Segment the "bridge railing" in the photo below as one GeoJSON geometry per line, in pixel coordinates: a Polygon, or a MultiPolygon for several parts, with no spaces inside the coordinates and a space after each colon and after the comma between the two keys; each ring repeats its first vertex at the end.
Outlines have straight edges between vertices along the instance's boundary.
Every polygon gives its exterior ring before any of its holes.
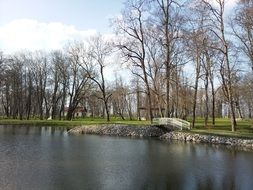
{"type": "Polygon", "coordinates": [[[154,124],[163,125],[170,125],[176,128],[181,130],[186,129],[190,129],[190,122],[177,118],[153,118],[153,122],[154,124]]]}

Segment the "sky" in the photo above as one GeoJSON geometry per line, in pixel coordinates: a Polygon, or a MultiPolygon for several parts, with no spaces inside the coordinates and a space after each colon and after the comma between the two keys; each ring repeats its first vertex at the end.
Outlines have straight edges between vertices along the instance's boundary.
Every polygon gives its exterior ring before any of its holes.
{"type": "Polygon", "coordinates": [[[0,50],[7,52],[15,52],[24,49],[29,50],[46,49],[44,50],[62,48],[68,41],[88,38],[89,36],[97,33],[108,34],[112,33],[112,30],[109,26],[109,19],[117,15],[119,15],[123,5],[124,0],[0,0],[0,50]]]}
{"type": "MultiPolygon", "coordinates": [[[[33,51],[38,50],[43,50],[48,51],[58,49],[62,49],[69,41],[89,39],[89,37],[98,33],[111,36],[112,32],[110,25],[109,19],[119,15],[124,6],[125,0],[0,0],[0,51],[7,53],[13,53],[25,50],[33,51]]],[[[106,72],[110,75],[117,73],[121,76],[120,71],[126,73],[125,69],[123,70],[117,66],[108,68],[106,72]]],[[[231,9],[237,0],[227,0],[228,5],[231,9]]],[[[189,70],[193,68],[191,65],[185,69],[189,70]]],[[[214,2],[216,0],[209,0],[214,2]]]]}
{"type": "MultiPolygon", "coordinates": [[[[0,50],[9,53],[19,51],[24,49],[33,51],[38,49],[43,50],[60,49],[69,41],[86,39],[97,33],[106,34],[112,34],[112,29],[109,25],[109,19],[120,14],[120,13],[123,8],[125,0],[0,0],[0,50]]],[[[231,8],[237,0],[227,0],[227,3],[231,8]]]]}

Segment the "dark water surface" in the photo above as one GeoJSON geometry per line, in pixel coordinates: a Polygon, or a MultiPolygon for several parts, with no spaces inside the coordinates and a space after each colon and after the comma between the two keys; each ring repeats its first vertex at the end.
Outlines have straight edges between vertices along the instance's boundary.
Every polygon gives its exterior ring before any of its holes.
{"type": "Polygon", "coordinates": [[[137,139],[88,135],[73,136],[67,134],[66,129],[61,129],[46,127],[22,127],[0,126],[0,190],[62,190],[101,189],[116,190],[125,189],[129,190],[154,189],[183,189],[187,190],[204,189],[219,189],[223,190],[232,189],[253,190],[253,152],[240,151],[228,149],[224,147],[217,148],[207,145],[195,145],[176,142],[170,143],[152,139],[137,139]]]}

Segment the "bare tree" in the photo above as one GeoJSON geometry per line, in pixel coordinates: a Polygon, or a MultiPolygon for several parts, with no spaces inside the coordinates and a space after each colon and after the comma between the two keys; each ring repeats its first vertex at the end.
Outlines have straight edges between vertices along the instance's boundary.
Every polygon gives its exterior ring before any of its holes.
{"type": "Polygon", "coordinates": [[[253,111],[252,109],[253,101],[253,78],[251,74],[246,74],[248,75],[245,75],[242,81],[237,85],[240,85],[240,95],[242,96],[242,100],[245,104],[245,112],[248,113],[248,118],[252,119],[252,115],[253,111]]]}
{"type": "Polygon", "coordinates": [[[35,95],[37,98],[37,105],[35,104],[36,107],[33,108],[36,110],[38,110],[39,116],[40,119],[42,120],[44,116],[44,108],[43,108],[45,101],[45,95],[47,83],[48,75],[48,59],[46,53],[41,51],[37,51],[34,57],[32,67],[34,76],[35,84],[35,95]]]}
{"type": "Polygon", "coordinates": [[[119,35],[125,39],[118,43],[117,46],[121,51],[122,55],[125,57],[126,61],[131,63],[134,69],[132,70],[133,74],[139,77],[143,81],[145,85],[148,102],[147,107],[149,117],[152,122],[153,116],[152,110],[151,91],[148,76],[147,66],[146,53],[145,41],[146,41],[145,28],[145,22],[147,18],[145,16],[147,13],[148,9],[146,5],[146,0],[134,0],[126,3],[125,11],[122,14],[122,18],[115,20],[115,25],[116,31],[119,35]]]}
{"type": "Polygon", "coordinates": [[[0,87],[2,83],[1,81],[3,80],[3,71],[4,71],[3,67],[4,59],[3,53],[4,52],[0,51],[0,87]]]}
{"type": "Polygon", "coordinates": [[[192,123],[192,127],[195,127],[196,115],[197,98],[199,85],[199,81],[201,74],[201,57],[203,48],[202,44],[203,42],[202,33],[199,31],[193,31],[190,35],[187,41],[188,46],[190,55],[193,56],[192,58],[195,64],[195,74],[194,90],[193,105],[192,116],[193,114],[192,123]]]}
{"type": "Polygon", "coordinates": [[[211,42],[207,40],[205,43],[205,44],[204,54],[205,58],[203,66],[204,72],[205,81],[204,79],[205,84],[205,88],[206,104],[205,122],[205,126],[207,126],[209,113],[209,83],[210,81],[211,91],[211,97],[212,97],[211,101],[212,103],[211,102],[212,111],[211,109],[212,121],[212,125],[215,126],[215,93],[214,78],[214,74],[216,67],[217,66],[213,63],[215,62],[217,57],[216,56],[217,52],[211,48],[209,47],[213,45],[212,44],[211,42]]]}
{"type": "MultiPolygon", "coordinates": [[[[21,106],[19,102],[20,101],[22,100],[22,95],[23,95],[21,91],[22,87],[22,66],[23,66],[19,60],[14,57],[11,57],[13,58],[7,60],[7,64],[8,64],[7,68],[8,68],[5,73],[6,94],[6,111],[9,112],[10,116],[12,116],[13,119],[17,119],[20,113],[21,106]]],[[[22,114],[21,112],[20,118],[22,119],[22,114]]]]}
{"type": "Polygon", "coordinates": [[[64,56],[63,52],[59,51],[55,51],[51,53],[51,69],[52,67],[51,76],[51,83],[52,87],[51,100],[51,109],[52,109],[50,114],[51,114],[52,119],[55,119],[59,110],[60,112],[59,104],[61,99],[66,99],[63,97],[66,97],[66,79],[64,79],[64,75],[67,75],[66,70],[63,69],[66,64],[66,56],[64,56]]]}
{"type": "Polygon", "coordinates": [[[240,43],[240,47],[244,54],[249,58],[252,72],[253,72],[253,1],[251,0],[241,0],[237,3],[236,12],[236,13],[234,17],[231,21],[230,25],[233,31],[233,33],[239,41],[240,43]]]}
{"type": "Polygon", "coordinates": [[[92,38],[91,39],[89,43],[89,49],[86,55],[83,56],[82,68],[84,69],[89,79],[93,81],[98,87],[101,93],[101,95],[97,97],[103,102],[106,113],[107,122],[108,121],[110,121],[109,100],[112,94],[111,93],[106,85],[105,74],[105,68],[108,64],[108,59],[110,56],[112,52],[112,44],[107,41],[100,35],[99,35],[92,38]]]}
{"type": "Polygon", "coordinates": [[[73,119],[74,115],[74,112],[76,108],[80,102],[85,96],[85,93],[89,90],[90,86],[89,79],[89,75],[85,72],[83,70],[81,66],[83,61],[83,55],[85,52],[84,45],[81,43],[72,43],[74,44],[70,44],[67,48],[68,61],[69,65],[68,71],[69,75],[69,102],[68,106],[67,119],[69,120],[73,119]]]}
{"type": "MultiPolygon", "coordinates": [[[[0,101],[2,104],[3,105],[4,94],[3,93],[3,85],[4,87],[3,82],[3,78],[4,70],[3,66],[4,60],[3,53],[4,52],[0,51],[0,101]]],[[[0,106],[0,114],[3,114],[4,112],[3,106],[0,106]]]]}
{"type": "Polygon", "coordinates": [[[127,105],[128,107],[127,100],[127,95],[128,91],[123,82],[122,77],[117,77],[116,75],[115,82],[112,94],[112,98],[111,98],[113,109],[114,114],[119,116],[123,119],[121,120],[125,120],[125,116],[127,111],[127,105]]]}
{"type": "Polygon", "coordinates": [[[231,113],[230,117],[231,121],[231,130],[234,131],[236,130],[236,120],[235,109],[233,93],[232,82],[232,70],[230,60],[229,51],[229,47],[230,49],[229,43],[226,37],[225,23],[224,19],[225,5],[225,0],[217,0],[213,1],[217,4],[210,3],[210,1],[205,0],[201,0],[201,1],[206,7],[210,12],[209,18],[210,20],[209,29],[215,36],[219,42],[219,46],[213,46],[212,48],[216,49],[217,50],[222,54],[224,58],[222,62],[220,67],[222,75],[222,81],[224,89],[224,91],[227,95],[230,108],[230,113],[231,113]]]}
{"type": "MultiPolygon", "coordinates": [[[[189,19],[189,28],[185,33],[184,37],[185,41],[185,46],[187,49],[187,53],[188,57],[192,60],[195,66],[195,76],[193,89],[194,89],[193,103],[192,114],[192,127],[195,127],[196,118],[196,114],[198,97],[200,92],[199,87],[199,82],[203,73],[203,66],[205,63],[204,56],[205,58],[205,52],[207,52],[206,42],[208,38],[208,33],[206,29],[204,27],[205,22],[207,18],[206,12],[204,11],[202,7],[197,4],[196,7],[191,8],[191,16],[189,19]]],[[[206,81],[206,89],[208,86],[208,79],[204,81],[206,81]]],[[[208,106],[205,107],[208,109],[208,106]]]]}
{"type": "Polygon", "coordinates": [[[166,92],[166,103],[165,116],[170,117],[171,113],[170,102],[170,93],[171,89],[172,73],[174,69],[175,65],[175,58],[178,53],[178,49],[177,45],[179,38],[181,32],[180,27],[182,27],[184,19],[180,13],[182,1],[166,0],[153,0],[152,6],[154,6],[154,10],[152,20],[153,24],[155,24],[159,34],[155,37],[159,39],[159,43],[163,50],[163,62],[165,70],[166,92]]]}
{"type": "Polygon", "coordinates": [[[64,57],[64,61],[60,63],[62,64],[57,65],[59,70],[59,74],[61,87],[60,93],[61,99],[60,104],[59,115],[59,119],[62,119],[62,117],[64,114],[64,110],[66,102],[68,95],[67,90],[68,92],[70,73],[67,71],[69,71],[69,67],[68,62],[67,55],[64,54],[63,57],[64,57]]]}

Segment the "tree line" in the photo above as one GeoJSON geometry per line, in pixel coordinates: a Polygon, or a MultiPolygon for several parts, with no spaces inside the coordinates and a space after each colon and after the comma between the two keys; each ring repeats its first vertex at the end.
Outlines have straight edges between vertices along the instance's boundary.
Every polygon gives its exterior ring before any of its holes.
{"type": "Polygon", "coordinates": [[[115,32],[115,39],[107,40],[99,34],[84,42],[74,42],[67,44],[63,50],[48,52],[39,51],[35,52],[22,52],[9,55],[1,53],[0,59],[1,81],[0,86],[1,104],[0,111],[3,116],[13,118],[28,119],[32,117],[46,118],[50,117],[71,120],[74,116],[75,109],[79,106],[84,107],[91,117],[104,116],[109,121],[111,115],[131,119],[144,117],[151,120],[155,117],[179,117],[185,119],[192,116],[192,126],[195,126],[196,116],[204,117],[204,125],[207,126],[210,118],[214,126],[216,117],[226,116],[231,119],[231,130],[236,131],[236,118],[252,117],[253,91],[253,4],[253,0],[240,0],[233,10],[228,11],[228,0],[127,0],[121,15],[111,20],[111,24],[115,32]],[[114,77],[113,81],[107,82],[105,68],[109,68],[113,64],[125,64],[132,72],[132,76],[114,77]],[[112,54],[119,54],[120,60],[112,58],[112,54]],[[124,77],[131,78],[130,82],[126,84],[124,77]]]}

